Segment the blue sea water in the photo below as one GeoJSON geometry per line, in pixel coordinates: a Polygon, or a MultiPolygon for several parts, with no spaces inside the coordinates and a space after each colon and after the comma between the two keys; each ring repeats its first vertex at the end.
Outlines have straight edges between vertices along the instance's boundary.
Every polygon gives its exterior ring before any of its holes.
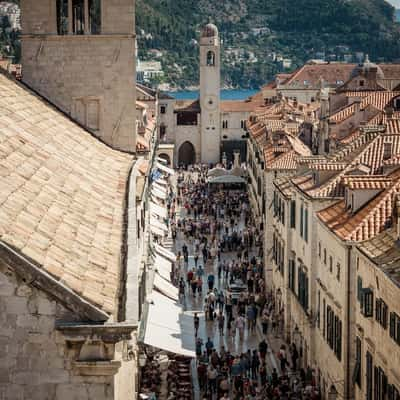
{"type": "MultiPolygon", "coordinates": [[[[243,100],[253,95],[258,92],[258,90],[252,89],[236,89],[232,90],[221,90],[221,100],[243,100]]],[[[178,100],[196,100],[199,96],[199,91],[178,91],[174,92],[167,93],[178,100]]]]}

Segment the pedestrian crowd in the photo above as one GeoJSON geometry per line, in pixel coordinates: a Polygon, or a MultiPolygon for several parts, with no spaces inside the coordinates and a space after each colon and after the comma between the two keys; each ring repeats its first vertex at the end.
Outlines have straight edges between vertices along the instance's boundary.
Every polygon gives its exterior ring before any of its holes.
{"type": "Polygon", "coordinates": [[[248,196],[244,190],[210,189],[207,182],[208,168],[198,166],[196,174],[179,173],[175,200],[176,206],[186,209],[184,215],[178,218],[175,213],[175,203],[170,206],[170,226],[174,239],[178,238],[184,243],[178,251],[174,279],[178,286],[180,299],[183,304],[188,297],[195,301],[200,301],[207,326],[215,327],[220,337],[233,342],[238,338],[241,343],[248,337],[255,334],[259,325],[264,337],[255,348],[239,354],[233,354],[221,344],[217,350],[211,337],[200,337],[199,332],[200,321],[199,312],[194,314],[194,324],[199,385],[204,399],[230,400],[255,399],[312,399],[318,397],[311,369],[303,370],[298,366],[299,352],[294,342],[287,348],[283,344],[277,355],[280,370],[267,368],[267,360],[271,351],[265,338],[270,334],[277,336],[283,332],[283,313],[271,295],[266,295],[262,249],[263,225],[257,224],[252,214],[248,196]],[[207,265],[215,264],[217,269],[207,273],[207,265]],[[189,257],[193,258],[194,265],[189,266],[189,257]]]}

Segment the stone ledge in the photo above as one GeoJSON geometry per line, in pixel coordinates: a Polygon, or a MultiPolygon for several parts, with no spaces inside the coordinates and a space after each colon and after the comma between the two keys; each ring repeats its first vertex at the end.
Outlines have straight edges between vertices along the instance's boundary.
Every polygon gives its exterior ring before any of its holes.
{"type": "Polygon", "coordinates": [[[132,39],[136,38],[136,34],[112,34],[90,35],[68,35],[46,34],[30,34],[21,34],[20,37],[21,39],[44,40],[52,40],[57,41],[85,39],[93,40],[100,39],[132,39]]]}
{"type": "Polygon", "coordinates": [[[77,361],[73,362],[73,370],[75,375],[88,376],[114,376],[118,371],[121,365],[120,361],[111,360],[113,361],[77,361]]]}
{"type": "Polygon", "coordinates": [[[56,324],[56,329],[61,332],[66,340],[71,341],[84,341],[90,338],[92,340],[100,340],[109,343],[116,343],[123,340],[130,340],[133,331],[137,330],[137,324],[121,323],[98,325],[93,325],[74,323],[65,323],[57,321],[56,324]]]}

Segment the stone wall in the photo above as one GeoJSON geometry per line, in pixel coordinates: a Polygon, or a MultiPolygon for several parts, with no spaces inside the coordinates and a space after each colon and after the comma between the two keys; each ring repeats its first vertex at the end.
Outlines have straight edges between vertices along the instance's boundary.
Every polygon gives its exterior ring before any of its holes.
{"type": "Polygon", "coordinates": [[[78,36],[74,35],[66,36],[59,36],[55,35],[43,38],[34,36],[24,37],[22,41],[22,51],[23,81],[105,142],[116,149],[134,152],[136,148],[135,125],[135,88],[134,84],[135,68],[135,53],[133,37],[125,36],[119,36],[115,37],[98,35],[78,36]]]}
{"type": "MultiPolygon", "coordinates": [[[[393,312],[400,316],[400,290],[395,278],[387,275],[361,252],[360,250],[353,248],[352,255],[352,265],[354,269],[354,282],[352,286],[352,301],[353,311],[355,315],[355,322],[354,337],[352,341],[353,351],[353,360],[355,360],[355,335],[361,340],[361,386],[355,385],[355,389],[354,398],[358,400],[367,398],[366,355],[367,351],[372,355],[373,361],[373,365],[382,369],[387,377],[389,384],[395,386],[397,390],[400,390],[400,347],[390,335],[390,313],[393,312]],[[362,279],[362,287],[371,289],[373,292],[374,301],[372,317],[366,317],[362,314],[361,307],[361,302],[357,297],[357,283],[358,277],[362,279]],[[375,315],[377,298],[383,300],[386,304],[388,308],[387,321],[387,325],[386,329],[376,320],[375,315]]],[[[393,263],[393,269],[397,268],[395,263],[393,263]]]]}
{"type": "Polygon", "coordinates": [[[74,355],[73,350],[68,346],[62,334],[55,330],[55,322],[59,320],[66,321],[73,321],[75,316],[59,303],[48,297],[45,293],[22,281],[9,269],[4,268],[0,263],[0,400],[105,400],[114,399],[114,376],[79,376],[74,373],[73,364],[74,355]]]}

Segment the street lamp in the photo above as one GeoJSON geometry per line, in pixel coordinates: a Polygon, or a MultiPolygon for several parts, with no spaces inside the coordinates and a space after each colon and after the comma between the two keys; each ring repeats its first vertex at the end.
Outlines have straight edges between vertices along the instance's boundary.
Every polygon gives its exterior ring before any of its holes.
{"type": "Polygon", "coordinates": [[[328,395],[328,400],[337,400],[338,394],[338,392],[335,386],[332,384],[329,390],[328,395]]]}

